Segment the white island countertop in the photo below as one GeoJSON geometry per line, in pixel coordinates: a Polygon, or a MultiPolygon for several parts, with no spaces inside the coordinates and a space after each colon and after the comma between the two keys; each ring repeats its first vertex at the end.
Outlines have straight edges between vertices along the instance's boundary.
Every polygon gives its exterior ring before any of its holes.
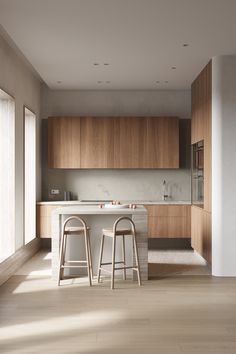
{"type": "MultiPolygon", "coordinates": [[[[175,200],[169,200],[165,201],[159,200],[120,200],[120,203],[125,204],[129,204],[131,203],[139,205],[186,205],[191,205],[191,201],[175,200]]],[[[45,201],[37,202],[37,205],[61,205],[65,206],[78,205],[92,205],[110,203],[107,201],[108,202],[100,201],[86,201],[72,200],[70,201],[45,201]]]]}
{"type": "Polygon", "coordinates": [[[99,206],[95,205],[83,205],[82,204],[78,205],[64,206],[63,207],[55,209],[52,213],[58,214],[69,215],[73,214],[86,215],[94,214],[111,215],[132,215],[147,214],[147,210],[144,206],[140,205],[138,205],[135,209],[127,208],[114,208],[116,209],[108,208],[99,208],[99,206]]]}

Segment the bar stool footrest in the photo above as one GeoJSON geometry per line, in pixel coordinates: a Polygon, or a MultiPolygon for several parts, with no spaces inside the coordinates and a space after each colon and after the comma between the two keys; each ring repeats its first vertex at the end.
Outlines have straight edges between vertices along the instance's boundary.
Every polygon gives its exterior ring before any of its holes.
{"type": "Polygon", "coordinates": [[[114,270],[121,270],[128,269],[132,269],[137,271],[139,269],[137,267],[131,266],[127,266],[123,267],[115,267],[114,270]]]}
{"type": "Polygon", "coordinates": [[[70,260],[71,261],[65,261],[65,263],[87,263],[87,260],[78,261],[74,261],[70,260]]]}
{"type": "MultiPolygon", "coordinates": [[[[104,263],[101,263],[101,267],[103,265],[112,265],[112,262],[108,262],[104,263]]],[[[126,262],[123,261],[119,261],[115,262],[115,264],[121,264],[126,262]]]]}
{"type": "Polygon", "coordinates": [[[87,268],[87,265],[62,265],[61,268],[87,268]]]}

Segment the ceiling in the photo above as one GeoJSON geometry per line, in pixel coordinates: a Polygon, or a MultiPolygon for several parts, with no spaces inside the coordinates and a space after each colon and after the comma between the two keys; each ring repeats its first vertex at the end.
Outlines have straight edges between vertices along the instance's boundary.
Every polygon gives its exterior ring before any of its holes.
{"type": "Polygon", "coordinates": [[[164,89],[168,90],[177,89],[189,89],[192,81],[207,62],[214,56],[224,54],[236,54],[236,0],[0,0],[0,23],[15,44],[50,88],[55,89],[119,89],[123,90],[136,89],[149,90],[164,89]]]}

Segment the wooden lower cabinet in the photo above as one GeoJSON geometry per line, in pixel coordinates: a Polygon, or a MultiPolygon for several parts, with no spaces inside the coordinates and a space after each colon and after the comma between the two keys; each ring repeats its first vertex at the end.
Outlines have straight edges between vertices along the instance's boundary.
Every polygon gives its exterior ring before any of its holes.
{"type": "Polygon", "coordinates": [[[191,210],[191,246],[205,259],[210,263],[211,263],[211,257],[212,259],[211,250],[211,232],[212,234],[211,225],[211,213],[201,208],[192,205],[191,210]]]}
{"type": "Polygon", "coordinates": [[[148,205],[146,207],[148,211],[148,238],[191,238],[191,205],[148,205]]]}
{"type": "Polygon", "coordinates": [[[51,238],[51,215],[52,211],[60,207],[62,207],[62,205],[37,205],[36,224],[37,237],[42,238],[51,238]]]}

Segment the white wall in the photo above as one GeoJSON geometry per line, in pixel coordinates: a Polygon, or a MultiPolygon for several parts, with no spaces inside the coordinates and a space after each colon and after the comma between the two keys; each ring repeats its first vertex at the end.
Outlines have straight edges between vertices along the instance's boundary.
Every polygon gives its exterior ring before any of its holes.
{"type": "Polygon", "coordinates": [[[235,158],[236,146],[236,56],[222,56],[213,58],[212,65],[212,73],[213,80],[212,85],[213,89],[212,112],[212,269],[213,275],[220,276],[236,276],[236,180],[236,162],[235,158]]]}
{"type": "Polygon", "coordinates": [[[16,245],[16,249],[22,246],[23,242],[23,106],[25,105],[35,112],[37,117],[37,198],[40,199],[41,191],[41,179],[40,156],[40,140],[39,136],[40,126],[40,88],[41,84],[39,80],[34,76],[29,68],[22,60],[15,50],[13,50],[5,40],[0,35],[0,87],[15,98],[16,117],[15,126],[15,135],[16,139],[15,152],[16,162],[15,169],[16,173],[15,178],[15,207],[16,211],[15,215],[16,245]]]}
{"type": "MultiPolygon", "coordinates": [[[[44,151],[43,166],[43,199],[49,199],[49,190],[52,188],[58,188],[62,191],[67,190],[72,191],[75,198],[86,199],[134,199],[138,200],[157,199],[161,198],[163,180],[166,179],[169,184],[170,193],[173,200],[190,200],[190,169],[174,170],[82,170],[48,170],[46,164],[46,151],[44,151]]],[[[84,116],[88,115],[97,116],[177,116],[181,118],[190,118],[191,114],[191,95],[190,91],[92,91],[61,91],[49,90],[45,85],[42,94],[42,118],[46,118],[49,116],[84,116]]],[[[60,193],[59,199],[63,198],[63,193],[60,193]]],[[[187,137],[181,136],[183,140],[187,137]]]]}

